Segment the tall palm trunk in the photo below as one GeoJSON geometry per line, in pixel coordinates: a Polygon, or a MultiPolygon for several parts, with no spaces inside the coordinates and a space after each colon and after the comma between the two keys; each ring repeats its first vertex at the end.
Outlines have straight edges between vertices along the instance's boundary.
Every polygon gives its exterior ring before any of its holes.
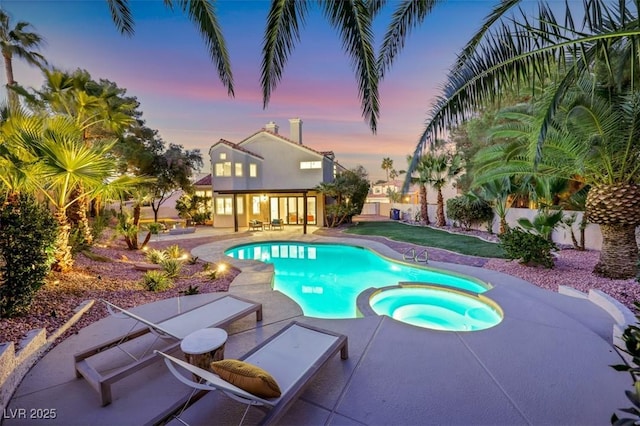
{"type": "Polygon", "coordinates": [[[54,246],[54,263],[51,267],[57,271],[65,272],[69,270],[73,264],[73,260],[70,246],[69,245],[69,239],[71,227],[67,219],[66,212],[63,210],[58,210],[54,215],[59,227],[58,232],[54,246]]]}
{"type": "Polygon", "coordinates": [[[17,93],[10,89],[11,86],[15,85],[15,81],[14,76],[12,64],[12,57],[8,54],[4,54],[3,56],[5,67],[5,72],[7,80],[7,91],[9,103],[10,108],[17,109],[19,105],[17,93]]]}
{"type": "Polygon", "coordinates": [[[444,210],[444,201],[443,197],[442,190],[439,186],[437,189],[437,201],[436,222],[436,226],[441,227],[445,226],[446,222],[444,210]]]}
{"type": "Polygon", "coordinates": [[[504,235],[502,234],[506,233],[509,228],[508,224],[506,220],[506,216],[500,216],[500,222],[499,231],[499,235],[504,235]]]}
{"type": "Polygon", "coordinates": [[[420,192],[421,214],[421,220],[425,225],[429,225],[430,221],[428,213],[427,192],[426,186],[422,183],[420,186],[420,192]]]}
{"type": "Polygon", "coordinates": [[[603,185],[593,186],[589,191],[586,202],[586,215],[589,222],[599,224],[603,238],[600,259],[594,269],[594,273],[606,277],[616,279],[625,279],[635,277],[637,273],[638,247],[635,235],[635,229],[640,223],[640,185],[630,184],[618,184],[616,185],[603,185]]]}
{"type": "Polygon", "coordinates": [[[637,268],[636,263],[638,259],[638,248],[635,236],[635,225],[618,225],[600,225],[601,232],[603,238],[600,258],[594,269],[594,273],[607,277],[617,279],[622,279],[635,277],[637,268]]]}
{"type": "Polygon", "coordinates": [[[93,245],[93,236],[87,214],[88,210],[88,204],[86,198],[82,196],[83,190],[82,186],[77,186],[72,192],[69,199],[75,199],[77,200],[68,207],[68,220],[72,226],[76,228],[82,235],[85,244],[89,245],[93,245]]]}

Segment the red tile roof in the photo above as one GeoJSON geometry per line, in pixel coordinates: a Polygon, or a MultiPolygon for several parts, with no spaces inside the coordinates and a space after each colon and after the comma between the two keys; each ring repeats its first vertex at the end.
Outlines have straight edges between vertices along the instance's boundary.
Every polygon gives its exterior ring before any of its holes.
{"type": "Polygon", "coordinates": [[[228,146],[233,149],[246,153],[258,158],[263,159],[265,159],[263,157],[242,147],[235,143],[228,141],[224,139],[221,139],[210,148],[212,148],[219,144],[223,144],[228,146]]]}
{"type": "Polygon", "coordinates": [[[209,175],[205,176],[196,182],[195,181],[194,186],[211,186],[212,184],[212,178],[211,174],[207,174],[209,175]]]}

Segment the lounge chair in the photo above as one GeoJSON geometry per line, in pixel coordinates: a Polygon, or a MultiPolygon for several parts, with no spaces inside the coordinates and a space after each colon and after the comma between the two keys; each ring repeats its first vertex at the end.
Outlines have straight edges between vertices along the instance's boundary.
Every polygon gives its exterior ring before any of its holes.
{"type": "Polygon", "coordinates": [[[251,231],[256,230],[262,230],[264,229],[263,222],[258,220],[250,220],[249,223],[249,227],[251,231]]]}
{"type": "Polygon", "coordinates": [[[179,314],[157,323],[152,322],[133,313],[103,300],[110,312],[121,314],[136,321],[130,331],[124,335],[81,352],[74,355],[76,378],[84,377],[88,382],[98,393],[103,406],[112,402],[111,385],[123,378],[137,371],[159,359],[150,349],[161,338],[169,341],[168,345],[161,348],[165,351],[172,351],[178,347],[182,339],[192,332],[202,328],[215,327],[224,327],[241,318],[255,312],[257,321],[262,321],[262,304],[256,303],[234,296],[228,295],[206,304],[179,314]],[[132,358],[132,362],[105,373],[100,373],[86,359],[116,346],[132,358]],[[156,337],[140,355],[134,355],[124,348],[124,344],[149,333],[153,333],[156,337]],[[139,324],[144,324],[143,328],[133,329],[139,324]]]}
{"type": "MultiPolygon", "coordinates": [[[[240,422],[244,420],[250,406],[258,406],[268,411],[260,424],[269,424],[278,421],[301,394],[305,387],[320,371],[323,366],[339,351],[343,360],[348,358],[348,342],[346,336],[297,322],[293,322],[259,345],[240,359],[263,369],[273,377],[280,387],[281,396],[276,398],[261,398],[241,389],[222,379],[218,375],[161,352],[156,352],[165,358],[165,362],[172,374],[183,383],[193,388],[190,396],[178,402],[154,420],[152,424],[161,423],[182,412],[209,391],[218,389],[231,398],[248,406],[240,422]],[[194,382],[193,375],[202,379],[194,382]],[[187,372],[187,376],[181,373],[180,369],[187,372]]],[[[185,423],[183,419],[178,419],[181,423],[185,423]]]]}
{"type": "Polygon", "coordinates": [[[283,229],[283,223],[282,219],[273,219],[271,222],[270,227],[271,225],[271,229],[275,229],[277,228],[281,230],[283,229]]]}

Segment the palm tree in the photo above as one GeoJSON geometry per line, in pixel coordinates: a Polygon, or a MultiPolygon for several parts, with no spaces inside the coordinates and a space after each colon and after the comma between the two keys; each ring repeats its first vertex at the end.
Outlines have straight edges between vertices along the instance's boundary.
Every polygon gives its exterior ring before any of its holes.
{"type": "Polygon", "coordinates": [[[436,189],[437,193],[436,226],[442,227],[446,225],[444,209],[444,201],[442,191],[443,187],[463,170],[462,164],[460,156],[456,154],[442,153],[437,154],[433,153],[429,153],[424,156],[422,160],[426,163],[426,170],[429,172],[427,177],[430,184],[436,189]]]}
{"type": "MultiPolygon", "coordinates": [[[[137,102],[123,97],[125,90],[117,88],[114,84],[104,80],[99,83],[94,82],[88,72],[81,70],[77,70],[72,73],[54,69],[44,71],[45,81],[43,88],[33,93],[24,92],[27,100],[34,110],[41,111],[49,115],[61,115],[69,117],[82,130],[82,139],[90,144],[97,140],[105,138],[111,138],[119,136],[132,125],[136,123],[134,116],[137,102]]],[[[93,241],[93,236],[87,215],[89,207],[88,200],[83,196],[84,190],[82,185],[77,185],[71,198],[78,200],[68,208],[67,217],[74,230],[78,231],[85,244],[91,245],[93,241]]]]}
{"type": "Polygon", "coordinates": [[[509,228],[506,218],[507,213],[515,198],[512,194],[512,190],[511,179],[508,177],[501,178],[488,181],[479,186],[479,191],[483,199],[484,199],[491,203],[495,213],[499,219],[499,234],[501,235],[505,233],[509,228]]]}
{"type": "Polygon", "coordinates": [[[603,238],[600,259],[593,272],[612,278],[627,278],[635,276],[638,251],[635,235],[635,228],[640,222],[640,145],[638,124],[640,120],[640,93],[630,87],[614,88],[590,78],[582,78],[572,92],[567,93],[546,129],[545,142],[538,153],[539,130],[546,117],[549,102],[553,102],[554,90],[549,91],[549,99],[533,108],[526,106],[519,112],[510,111],[506,116],[512,121],[501,127],[502,136],[510,134],[511,142],[487,148],[478,154],[483,160],[478,170],[479,181],[485,178],[492,179],[503,176],[535,174],[543,178],[548,177],[579,181],[583,185],[590,186],[586,202],[586,216],[589,221],[600,225],[603,238]]]}
{"type": "MultiPolygon", "coordinates": [[[[430,167],[430,163],[425,155],[417,162],[416,173],[417,171],[417,176],[411,178],[412,183],[418,184],[419,188],[420,214],[421,222],[425,225],[430,225],[430,220],[428,212],[427,187],[429,183],[431,174],[430,167]]],[[[410,164],[413,161],[410,155],[407,159],[410,164]]]]}
{"type": "MultiPolygon", "coordinates": [[[[234,96],[233,79],[230,60],[226,47],[226,43],[216,16],[216,11],[212,0],[165,0],[164,3],[167,8],[172,9],[176,6],[193,22],[202,37],[209,52],[210,57],[217,69],[219,79],[227,89],[229,96],[234,96]]],[[[128,0],[106,0],[111,13],[112,18],[117,29],[123,34],[130,36],[134,35],[134,21],[128,0]]]]}
{"type": "Polygon", "coordinates": [[[386,157],[384,158],[383,158],[381,167],[386,173],[386,180],[388,183],[389,179],[389,173],[393,168],[393,161],[390,157],[386,157]]]}
{"type": "Polygon", "coordinates": [[[4,62],[7,81],[7,89],[10,108],[18,108],[18,98],[16,93],[10,89],[16,84],[13,69],[13,57],[21,58],[31,65],[43,68],[47,63],[44,57],[36,51],[45,42],[39,34],[27,31],[31,25],[27,22],[19,21],[12,29],[10,17],[4,10],[0,9],[0,49],[4,62]]]}
{"type": "Polygon", "coordinates": [[[55,217],[59,226],[54,255],[55,259],[54,268],[63,271],[69,270],[73,263],[69,242],[70,225],[67,216],[68,208],[80,197],[92,197],[102,191],[118,192],[131,183],[129,178],[116,179],[116,160],[110,153],[116,141],[103,141],[86,144],[82,137],[82,130],[69,118],[60,116],[51,118],[31,117],[24,116],[15,122],[10,119],[3,125],[1,139],[11,146],[13,152],[20,152],[31,169],[35,171],[28,182],[39,191],[55,210],[55,217]],[[82,194],[74,197],[76,187],[84,188],[82,194]]]}

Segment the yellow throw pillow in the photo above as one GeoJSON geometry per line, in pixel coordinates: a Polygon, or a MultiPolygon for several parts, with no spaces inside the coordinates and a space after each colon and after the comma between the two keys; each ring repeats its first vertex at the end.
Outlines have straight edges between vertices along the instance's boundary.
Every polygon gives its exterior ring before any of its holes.
{"type": "Polygon", "coordinates": [[[211,369],[224,380],[256,396],[264,398],[275,398],[281,396],[281,391],[278,384],[272,376],[260,367],[242,361],[231,359],[224,359],[226,360],[216,361],[211,363],[211,369]]]}

